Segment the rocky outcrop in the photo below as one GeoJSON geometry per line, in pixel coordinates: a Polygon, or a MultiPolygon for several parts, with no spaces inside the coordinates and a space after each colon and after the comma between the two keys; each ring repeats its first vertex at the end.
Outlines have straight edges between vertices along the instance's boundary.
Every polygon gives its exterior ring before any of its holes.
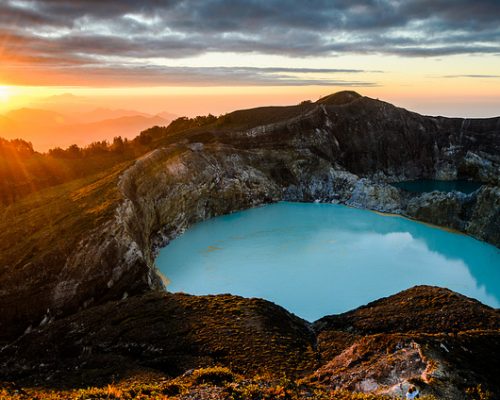
{"type": "Polygon", "coordinates": [[[472,209],[477,201],[477,195],[469,195],[459,192],[452,192],[448,193],[435,191],[436,192],[424,193],[414,197],[409,200],[405,210],[405,214],[417,220],[427,222],[461,231],[465,231],[472,209]]]}
{"type": "Polygon", "coordinates": [[[400,190],[390,185],[382,183],[374,183],[365,178],[362,178],[357,181],[351,196],[345,203],[347,205],[359,208],[364,208],[378,211],[392,213],[401,213],[403,205],[403,196],[400,190]]]}
{"type": "Polygon", "coordinates": [[[98,306],[33,330],[0,352],[0,365],[4,379],[12,379],[25,385],[79,386],[103,384],[140,371],[149,371],[167,376],[177,376],[190,369],[214,365],[227,366],[247,378],[265,370],[269,379],[278,378],[284,374],[330,388],[400,395],[410,384],[417,384],[423,394],[434,394],[436,398],[457,400],[466,399],[465,390],[480,384],[496,396],[500,395],[497,377],[500,372],[500,313],[475,301],[445,289],[419,286],[340,315],[325,317],[311,325],[267,301],[227,295],[211,296],[191,296],[178,294],[152,293],[98,306]]]}
{"type": "Polygon", "coordinates": [[[478,238],[494,244],[498,247],[500,247],[500,186],[486,186],[478,193],[477,198],[469,218],[465,231],[470,234],[478,238]]]}
{"type": "Polygon", "coordinates": [[[486,185],[477,191],[468,195],[458,192],[445,193],[441,192],[431,192],[411,197],[407,202],[402,202],[401,213],[417,220],[431,223],[464,232],[500,247],[500,188],[496,186],[486,185]]]}
{"type": "Polygon", "coordinates": [[[335,387],[344,388],[357,391],[386,393],[400,397],[410,384],[416,384],[422,392],[430,393],[441,399],[465,399],[465,389],[482,384],[497,392],[495,376],[500,372],[500,363],[491,360],[491,354],[497,354],[500,349],[500,315],[498,311],[484,306],[478,302],[445,289],[422,286],[404,291],[390,297],[376,301],[348,313],[322,318],[313,324],[317,334],[318,346],[324,364],[313,374],[313,378],[335,387]]]}

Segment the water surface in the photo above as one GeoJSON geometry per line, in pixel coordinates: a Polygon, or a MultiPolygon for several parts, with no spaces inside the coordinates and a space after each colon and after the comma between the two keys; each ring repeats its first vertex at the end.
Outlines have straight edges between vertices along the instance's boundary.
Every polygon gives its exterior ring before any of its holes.
{"type": "Polygon", "coordinates": [[[437,191],[446,192],[457,191],[468,194],[473,192],[482,186],[481,182],[462,180],[445,181],[441,180],[423,179],[416,180],[393,183],[392,185],[401,189],[416,193],[437,191]]]}
{"type": "Polygon", "coordinates": [[[247,297],[258,297],[273,301],[305,319],[312,321],[325,315],[343,312],[415,285],[424,284],[442,286],[475,298],[494,307],[500,307],[500,249],[463,235],[450,232],[395,216],[384,216],[365,210],[354,209],[339,205],[283,202],[235,213],[196,224],[162,250],[156,262],[161,271],[171,280],[167,290],[200,295],[230,293],[247,297]]]}

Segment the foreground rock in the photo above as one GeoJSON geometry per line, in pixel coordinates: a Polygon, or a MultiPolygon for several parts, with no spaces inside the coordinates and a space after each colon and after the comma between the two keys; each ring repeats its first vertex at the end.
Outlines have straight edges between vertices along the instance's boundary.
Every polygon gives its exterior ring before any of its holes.
{"type": "Polygon", "coordinates": [[[419,386],[423,393],[432,394],[441,399],[465,399],[465,389],[481,386],[500,396],[500,389],[497,378],[500,373],[500,313],[475,301],[445,289],[420,286],[402,292],[347,313],[323,318],[311,325],[267,301],[226,295],[216,296],[193,296],[153,293],[99,306],[55,322],[27,334],[0,352],[1,367],[4,377],[25,385],[49,385],[53,387],[103,384],[130,375],[149,371],[167,377],[178,376],[191,369],[216,365],[225,366],[246,377],[265,372],[269,380],[278,379],[285,374],[328,389],[340,389],[396,395],[411,383],[419,386]]]}
{"type": "Polygon", "coordinates": [[[314,323],[321,359],[328,360],[314,375],[314,379],[345,389],[401,395],[401,387],[406,388],[409,383],[415,384],[425,392],[433,394],[438,398],[457,399],[465,398],[465,389],[481,384],[488,386],[498,394],[497,376],[500,372],[500,361],[491,359],[500,353],[500,311],[448,290],[422,286],[407,290],[390,297],[376,301],[347,313],[323,318],[314,323]]]}
{"type": "Polygon", "coordinates": [[[132,372],[150,369],[160,371],[168,376],[177,376],[190,369],[219,364],[232,367],[235,372],[252,375],[269,370],[278,377],[284,372],[295,375],[303,375],[313,371],[316,365],[313,333],[305,322],[272,303],[258,299],[247,299],[231,295],[209,296],[194,296],[155,292],[92,308],[67,318],[59,320],[26,334],[0,352],[1,373],[22,383],[73,386],[104,383],[132,372]]]}

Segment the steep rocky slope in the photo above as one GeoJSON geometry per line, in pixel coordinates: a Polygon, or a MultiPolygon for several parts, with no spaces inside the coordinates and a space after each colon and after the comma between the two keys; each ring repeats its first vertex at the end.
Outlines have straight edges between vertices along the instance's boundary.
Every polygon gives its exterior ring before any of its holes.
{"type": "MultiPolygon", "coordinates": [[[[97,305],[153,291],[161,291],[163,286],[154,266],[156,251],[196,221],[278,200],[337,202],[353,206],[404,214],[414,218],[460,230],[500,246],[500,118],[484,119],[455,119],[422,116],[352,92],[342,92],[313,103],[290,107],[274,107],[238,111],[220,118],[211,125],[166,135],[158,144],[158,148],[130,165],[119,166],[109,175],[77,187],[69,185],[35,194],[37,200],[27,199],[1,210],[4,221],[12,221],[4,229],[16,245],[1,250],[0,259],[0,339],[5,345],[26,331],[29,339],[29,331],[46,324],[64,329],[63,317],[74,314],[74,321],[97,312],[97,305]],[[390,182],[413,178],[474,179],[485,183],[481,190],[466,196],[457,192],[413,195],[390,186],[390,182]],[[45,200],[57,197],[64,199],[65,208],[51,210],[45,200]],[[37,213],[44,216],[46,222],[32,226],[30,216],[37,213]],[[67,214],[73,204],[70,219],[67,214]]],[[[495,334],[482,338],[495,344],[495,334]]],[[[130,317],[139,312],[140,308],[130,308],[130,317]]],[[[123,304],[135,304],[141,297],[123,304]]]]}

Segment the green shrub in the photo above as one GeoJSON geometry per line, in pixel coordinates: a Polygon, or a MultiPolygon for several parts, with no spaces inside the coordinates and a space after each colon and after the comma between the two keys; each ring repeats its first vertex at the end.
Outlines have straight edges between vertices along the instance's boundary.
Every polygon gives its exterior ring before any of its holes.
{"type": "Polygon", "coordinates": [[[469,399],[472,400],[488,400],[492,399],[492,393],[488,390],[484,390],[481,384],[480,384],[475,387],[471,387],[466,389],[466,393],[469,399]]]}
{"type": "Polygon", "coordinates": [[[227,368],[223,367],[211,367],[195,370],[192,375],[196,383],[206,383],[211,384],[217,386],[222,386],[227,383],[234,382],[235,376],[232,371],[227,368]]]}

